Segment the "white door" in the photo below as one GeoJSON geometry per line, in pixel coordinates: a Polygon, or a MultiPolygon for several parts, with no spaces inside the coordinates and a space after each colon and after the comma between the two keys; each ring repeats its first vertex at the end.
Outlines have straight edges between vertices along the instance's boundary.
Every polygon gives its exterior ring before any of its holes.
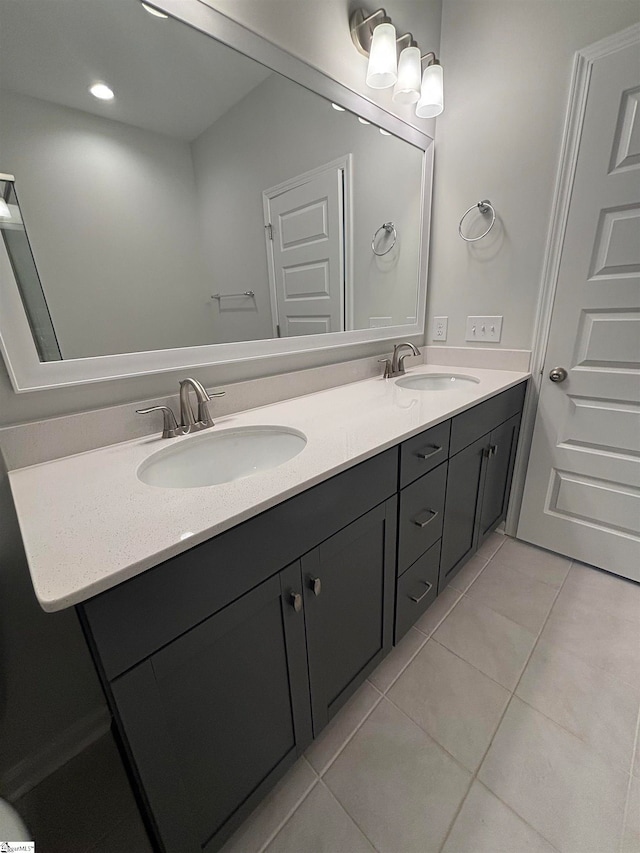
{"type": "MultiPolygon", "coordinates": [[[[523,539],[621,575],[640,581],[640,67],[638,50],[640,27],[635,27],[584,52],[588,59],[585,65],[587,94],[582,123],[578,127],[574,179],[567,187],[570,198],[561,244],[554,304],[532,446],[517,535],[523,539]],[[568,372],[565,381],[552,382],[549,374],[556,366],[568,372]]],[[[575,103],[573,114],[580,116],[580,105],[575,103]]]]}
{"type": "Polygon", "coordinates": [[[264,194],[265,224],[267,239],[267,250],[270,257],[269,271],[276,336],[285,337],[343,331],[345,327],[344,308],[345,274],[345,188],[348,184],[345,168],[345,158],[268,190],[264,194]]]}

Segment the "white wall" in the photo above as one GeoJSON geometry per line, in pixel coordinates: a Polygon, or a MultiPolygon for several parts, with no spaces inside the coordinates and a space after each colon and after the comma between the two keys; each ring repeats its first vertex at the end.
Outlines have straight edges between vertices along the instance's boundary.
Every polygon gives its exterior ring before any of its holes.
{"type": "Polygon", "coordinates": [[[361,125],[353,114],[334,111],[326,101],[278,75],[271,75],[193,142],[194,167],[200,204],[203,245],[213,289],[223,291],[255,290],[255,300],[225,300],[220,304],[215,341],[260,339],[272,336],[262,200],[262,191],[349,153],[353,154],[353,231],[355,328],[369,328],[369,317],[389,316],[394,324],[404,324],[416,311],[419,251],[422,151],[399,139],[381,135],[375,127],[361,125]],[[372,235],[384,221],[394,220],[399,237],[397,249],[377,261],[371,250],[372,235]]]}
{"type": "Polygon", "coordinates": [[[467,314],[504,314],[501,347],[530,349],[569,88],[574,52],[639,20],[639,6],[635,0],[451,0],[444,0],[441,55],[446,77],[445,113],[438,119],[428,316],[449,315],[448,346],[470,346],[464,340],[467,314]],[[486,197],[495,205],[499,220],[487,239],[467,245],[458,237],[458,223],[466,208],[486,197]]]}
{"type": "Polygon", "coordinates": [[[2,91],[0,139],[3,170],[15,175],[21,209],[64,359],[212,343],[213,337],[198,239],[193,170],[188,142],[19,94],[2,91]]]}

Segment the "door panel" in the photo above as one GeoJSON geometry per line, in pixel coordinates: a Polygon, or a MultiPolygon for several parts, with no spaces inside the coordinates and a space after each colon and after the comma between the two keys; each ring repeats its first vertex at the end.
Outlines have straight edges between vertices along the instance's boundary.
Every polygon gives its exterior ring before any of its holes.
{"type": "Polygon", "coordinates": [[[558,270],[556,293],[538,410],[518,530],[520,538],[633,579],[640,580],[640,216],[640,188],[638,35],[620,41],[620,47],[592,60],[571,195],[558,270]],[[564,366],[569,377],[557,385],[547,378],[554,366],[564,366]]]}
{"type": "Polygon", "coordinates": [[[344,331],[345,247],[345,191],[344,168],[330,163],[326,168],[290,181],[282,188],[276,187],[264,193],[265,214],[271,238],[268,242],[270,257],[270,283],[280,337],[344,331]]]}
{"type": "Polygon", "coordinates": [[[395,517],[396,499],[394,498],[372,510],[302,558],[308,657],[314,732],[315,737],[391,647],[395,577],[395,517]]]}
{"type": "MultiPolygon", "coordinates": [[[[296,758],[300,748],[307,744],[310,733],[309,713],[304,721],[304,700],[308,692],[304,662],[290,660],[286,634],[304,631],[303,613],[295,611],[281,593],[281,578],[276,575],[170,644],[146,662],[114,682],[113,690],[127,740],[146,791],[156,792],[155,800],[150,796],[151,810],[158,824],[168,828],[173,839],[184,829],[187,838],[196,837],[199,849],[215,837],[217,843],[229,835],[254,804],[296,758]],[[301,720],[303,743],[298,743],[297,721],[301,720]],[[141,717],[140,705],[151,705],[141,717]],[[145,766],[144,755],[150,755],[151,766],[145,766]],[[144,731],[137,722],[145,719],[144,731]],[[290,627],[294,619],[299,627],[290,627]]],[[[300,587],[300,567],[298,563],[283,572],[282,589],[300,587]]],[[[192,850],[187,841],[173,849],[192,850]]]]}
{"type": "Polygon", "coordinates": [[[520,422],[520,414],[491,432],[489,440],[489,446],[491,454],[487,459],[482,498],[482,507],[480,515],[478,546],[495,528],[502,521],[506,515],[520,422]]]}

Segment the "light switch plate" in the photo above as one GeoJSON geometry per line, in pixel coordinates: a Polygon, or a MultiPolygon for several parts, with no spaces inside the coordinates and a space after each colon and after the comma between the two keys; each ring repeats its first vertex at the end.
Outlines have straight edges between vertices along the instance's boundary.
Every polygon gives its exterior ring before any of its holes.
{"type": "Polygon", "coordinates": [[[437,341],[446,341],[448,328],[448,317],[446,316],[432,318],[432,340],[437,341]]]}
{"type": "Polygon", "coordinates": [[[468,316],[466,326],[466,341],[499,342],[501,338],[503,316],[468,316]]]}

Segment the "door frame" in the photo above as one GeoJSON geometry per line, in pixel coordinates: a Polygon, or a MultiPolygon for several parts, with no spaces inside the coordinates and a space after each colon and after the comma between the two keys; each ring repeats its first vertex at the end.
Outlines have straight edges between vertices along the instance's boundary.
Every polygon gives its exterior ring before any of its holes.
{"type": "Polygon", "coordinates": [[[283,193],[301,186],[327,172],[333,172],[337,169],[343,169],[343,218],[344,232],[343,255],[343,287],[344,291],[342,299],[345,331],[353,329],[354,306],[353,289],[354,278],[353,261],[353,204],[352,199],[353,181],[353,155],[349,153],[280,183],[263,191],[263,213],[265,229],[264,233],[267,258],[270,303],[274,338],[278,338],[277,329],[279,321],[277,307],[275,269],[273,250],[273,242],[268,233],[268,226],[271,222],[270,209],[270,201],[283,193]]]}
{"type": "Polygon", "coordinates": [[[574,56],[568,104],[565,120],[551,212],[550,222],[543,262],[541,284],[536,313],[531,364],[532,377],[524,406],[519,445],[514,471],[512,497],[505,525],[506,533],[516,537],[524,490],[525,482],[548,346],[562,253],[583,127],[592,69],[597,60],[640,42],[640,24],[635,24],[617,33],[602,39],[576,52],[574,56]]]}

